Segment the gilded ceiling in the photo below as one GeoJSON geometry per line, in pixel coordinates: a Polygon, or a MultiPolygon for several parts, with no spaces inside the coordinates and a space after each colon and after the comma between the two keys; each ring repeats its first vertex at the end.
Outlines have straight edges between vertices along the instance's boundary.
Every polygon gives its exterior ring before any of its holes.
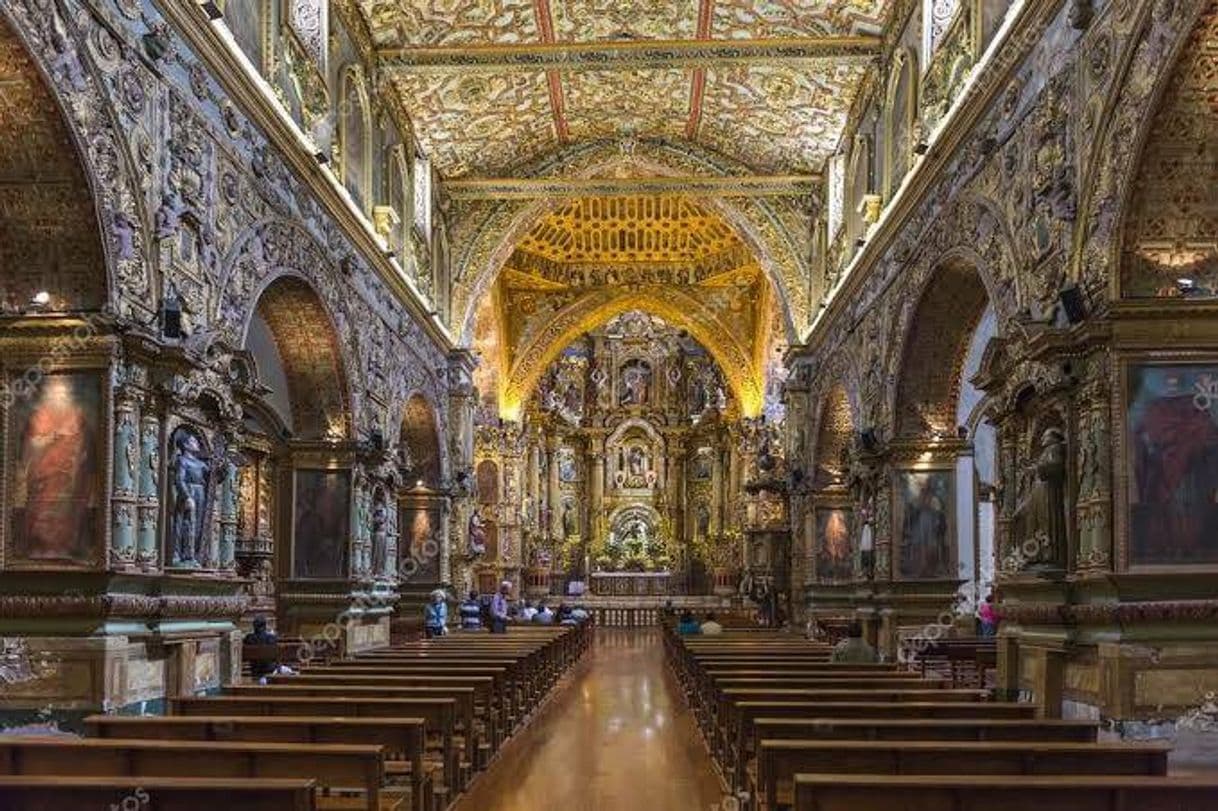
{"type": "Polygon", "coordinates": [[[835,148],[872,47],[863,41],[879,33],[893,4],[887,0],[779,0],[761,4],[740,0],[360,0],[381,53],[381,65],[412,117],[416,135],[445,179],[504,176],[551,150],[582,141],[654,136],[694,142],[740,160],[755,171],[773,174],[815,173],[835,148]],[[720,46],[752,47],[747,58],[720,46]]]}

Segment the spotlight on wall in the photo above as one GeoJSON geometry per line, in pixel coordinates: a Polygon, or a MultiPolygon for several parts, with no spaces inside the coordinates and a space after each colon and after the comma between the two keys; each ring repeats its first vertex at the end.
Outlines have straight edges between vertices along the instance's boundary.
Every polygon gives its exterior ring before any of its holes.
{"type": "Polygon", "coordinates": [[[40,310],[46,307],[50,304],[51,298],[49,292],[45,290],[42,290],[35,293],[30,300],[30,308],[40,310]]]}
{"type": "Polygon", "coordinates": [[[324,151],[318,150],[314,155],[315,159],[319,165],[327,165],[329,162],[329,157],[324,151]]]}
{"type": "Polygon", "coordinates": [[[873,428],[867,428],[860,432],[859,437],[860,443],[864,451],[869,452],[874,452],[878,447],[878,438],[873,428]]]}
{"type": "Polygon", "coordinates": [[[1186,297],[1193,295],[1197,292],[1197,286],[1194,279],[1186,277],[1176,278],[1176,287],[1181,296],[1186,297]]]}
{"type": "Polygon", "coordinates": [[[957,427],[957,437],[963,440],[968,438],[968,428],[962,424],[957,427]]]}
{"type": "Polygon", "coordinates": [[[860,248],[864,247],[866,243],[866,238],[860,236],[860,237],[856,238],[855,243],[856,248],[860,248]]]}
{"type": "Polygon", "coordinates": [[[202,9],[207,15],[210,21],[215,21],[223,19],[223,13],[213,0],[202,0],[199,4],[202,9]]]}
{"type": "Polygon", "coordinates": [[[924,155],[929,151],[929,145],[925,140],[920,140],[913,146],[913,152],[919,156],[924,155]]]}
{"type": "Polygon", "coordinates": [[[163,337],[171,339],[180,339],[182,335],[182,311],[181,304],[176,296],[170,295],[163,299],[161,310],[161,327],[163,337]]]}

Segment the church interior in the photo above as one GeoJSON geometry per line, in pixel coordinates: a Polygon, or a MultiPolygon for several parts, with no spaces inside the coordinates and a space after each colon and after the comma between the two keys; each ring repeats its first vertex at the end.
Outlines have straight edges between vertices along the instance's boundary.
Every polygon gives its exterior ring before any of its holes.
{"type": "Polygon", "coordinates": [[[1201,810],[1218,803],[1218,0],[2,0],[0,29],[0,809],[391,811],[613,811],[646,802],[669,811],[1201,810]]]}

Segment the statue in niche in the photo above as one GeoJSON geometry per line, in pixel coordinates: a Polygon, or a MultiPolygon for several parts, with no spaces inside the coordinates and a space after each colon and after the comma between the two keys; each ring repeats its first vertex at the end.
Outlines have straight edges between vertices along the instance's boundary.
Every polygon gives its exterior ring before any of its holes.
{"type": "Polygon", "coordinates": [[[1058,428],[1048,428],[1041,436],[1037,458],[1029,473],[1032,480],[1013,515],[1013,536],[1019,544],[1012,553],[1017,556],[1020,570],[1034,564],[1059,565],[1063,562],[1066,538],[1065,493],[1066,458],[1065,436],[1058,428]]]}
{"type": "Polygon", "coordinates": [[[380,575],[385,574],[388,543],[389,515],[385,505],[383,494],[378,491],[374,498],[371,515],[372,566],[374,575],[380,575]]]}
{"type": "Polygon", "coordinates": [[[223,466],[212,465],[212,459],[204,457],[199,436],[191,429],[183,427],[175,431],[173,444],[175,453],[170,463],[172,481],[170,530],[173,549],[172,566],[195,568],[206,564],[207,544],[207,525],[211,510],[216,474],[223,472],[223,466]]]}
{"type": "Polygon", "coordinates": [[[644,452],[639,446],[632,446],[628,452],[628,470],[632,479],[636,477],[643,477],[646,471],[646,460],[644,452]]]}
{"type": "Polygon", "coordinates": [[[645,362],[636,360],[626,364],[622,369],[621,382],[621,390],[619,398],[619,406],[640,406],[648,404],[651,379],[651,367],[645,362]]]}
{"type": "Polygon", "coordinates": [[[572,537],[578,534],[576,523],[575,508],[574,503],[570,501],[566,501],[563,506],[562,519],[562,524],[564,537],[572,537]]]}
{"type": "Polygon", "coordinates": [[[709,537],[710,518],[710,512],[706,505],[702,504],[698,508],[696,525],[697,537],[701,539],[705,539],[709,537]]]}
{"type": "Polygon", "coordinates": [[[474,508],[471,513],[467,529],[467,540],[468,550],[471,557],[480,557],[486,554],[487,548],[487,533],[485,523],[478,509],[474,508]]]}

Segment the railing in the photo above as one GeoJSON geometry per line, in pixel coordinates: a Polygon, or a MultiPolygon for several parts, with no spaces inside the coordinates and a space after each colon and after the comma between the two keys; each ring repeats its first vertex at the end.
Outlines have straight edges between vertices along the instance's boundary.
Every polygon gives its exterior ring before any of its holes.
{"type": "Polygon", "coordinates": [[[653,627],[659,624],[661,610],[654,607],[604,607],[598,606],[591,609],[595,624],[600,627],[623,628],[646,628],[653,627]]]}

